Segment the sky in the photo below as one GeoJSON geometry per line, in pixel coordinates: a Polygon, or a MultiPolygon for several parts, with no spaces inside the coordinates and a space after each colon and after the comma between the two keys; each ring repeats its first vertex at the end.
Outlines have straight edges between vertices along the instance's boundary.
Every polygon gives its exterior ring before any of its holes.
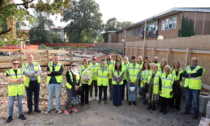
{"type": "MultiPolygon", "coordinates": [[[[174,7],[207,7],[210,5],[210,1],[208,0],[94,0],[99,4],[100,8],[100,12],[101,12],[103,16],[102,17],[103,22],[106,23],[107,20],[111,18],[116,17],[117,20],[121,22],[126,21],[130,21],[134,23],[136,23],[147,18],[152,17],[152,16],[163,12],[174,7]]],[[[60,21],[60,16],[56,16],[58,17],[56,20],[55,15],[53,18],[51,15],[51,17],[54,22],[55,26],[66,26],[67,23],[61,22],[60,21]]],[[[15,1],[19,1],[21,0],[17,0],[15,1]]]]}

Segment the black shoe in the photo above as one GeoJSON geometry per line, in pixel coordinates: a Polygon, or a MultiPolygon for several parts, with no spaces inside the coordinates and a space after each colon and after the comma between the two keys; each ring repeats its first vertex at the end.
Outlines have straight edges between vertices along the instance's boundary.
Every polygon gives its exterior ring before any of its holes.
{"type": "Polygon", "coordinates": [[[128,105],[131,105],[131,101],[130,102],[129,100],[128,105]]]}
{"type": "Polygon", "coordinates": [[[197,120],[198,118],[198,116],[194,116],[196,115],[192,116],[192,119],[197,120]]]}
{"type": "Polygon", "coordinates": [[[156,108],[154,104],[153,103],[152,110],[156,110],[156,108]]]}
{"type": "Polygon", "coordinates": [[[147,108],[148,110],[152,108],[151,103],[148,108],[147,106],[147,108]]]}
{"type": "Polygon", "coordinates": [[[99,100],[98,102],[100,105],[101,101],[101,100],[99,100]]]}
{"type": "Polygon", "coordinates": [[[163,113],[163,109],[161,108],[159,112],[162,113],[163,113]]]}
{"type": "Polygon", "coordinates": [[[32,112],[32,110],[28,110],[27,114],[31,114],[32,112]]]}
{"type": "Polygon", "coordinates": [[[26,117],[24,115],[20,115],[19,118],[19,119],[24,120],[26,120],[26,117]]]}
{"type": "Polygon", "coordinates": [[[35,109],[34,112],[41,113],[41,110],[37,109],[35,109]]]}
{"type": "Polygon", "coordinates": [[[182,114],[190,114],[190,112],[183,111],[185,112],[181,113],[182,114]]]}
{"type": "Polygon", "coordinates": [[[10,123],[13,119],[12,116],[9,116],[7,120],[6,119],[6,123],[10,123]]]}
{"type": "Polygon", "coordinates": [[[137,106],[135,105],[137,105],[136,101],[133,101],[133,105],[137,106]]]}

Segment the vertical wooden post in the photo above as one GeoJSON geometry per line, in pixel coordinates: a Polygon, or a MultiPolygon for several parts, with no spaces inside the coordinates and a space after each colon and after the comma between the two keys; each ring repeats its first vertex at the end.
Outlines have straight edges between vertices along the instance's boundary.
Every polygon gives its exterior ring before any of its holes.
{"type": "Polygon", "coordinates": [[[50,58],[49,49],[45,51],[47,51],[47,61],[46,59],[47,63],[51,60],[48,59],[50,58]]]}
{"type": "Polygon", "coordinates": [[[167,55],[167,59],[169,65],[170,62],[170,58],[169,60],[170,56],[171,48],[168,48],[167,55]]]}
{"type": "Polygon", "coordinates": [[[143,55],[142,53],[143,61],[144,61],[145,56],[145,52],[146,40],[146,24],[147,24],[145,19],[144,32],[144,37],[143,50],[143,55]]]}
{"type": "Polygon", "coordinates": [[[152,57],[153,59],[155,55],[156,57],[156,48],[153,48],[152,53],[152,57]]]}
{"type": "Polygon", "coordinates": [[[187,67],[189,60],[190,56],[190,52],[191,52],[190,48],[187,48],[185,61],[185,69],[187,67]]]}
{"type": "Polygon", "coordinates": [[[20,61],[22,66],[23,60],[22,53],[22,49],[20,49],[19,51],[20,57],[20,61]]]}

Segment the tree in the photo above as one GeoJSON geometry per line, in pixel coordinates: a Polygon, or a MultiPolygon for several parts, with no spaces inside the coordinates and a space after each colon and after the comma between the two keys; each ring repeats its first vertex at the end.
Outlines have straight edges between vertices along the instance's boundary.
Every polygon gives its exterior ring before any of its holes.
{"type": "Polygon", "coordinates": [[[43,42],[41,43],[51,42],[53,41],[52,36],[51,38],[49,33],[48,35],[49,30],[53,25],[54,27],[53,21],[50,19],[48,19],[48,14],[44,13],[37,13],[36,16],[36,20],[37,18],[35,25],[34,23],[34,27],[30,29],[29,34],[30,38],[29,36],[30,42],[43,42]]]}
{"type": "Polygon", "coordinates": [[[90,42],[90,40],[92,41],[97,38],[97,34],[102,30],[102,21],[101,19],[102,15],[99,11],[99,5],[93,0],[77,0],[70,2],[71,6],[71,10],[65,10],[64,13],[63,21],[66,22],[70,21],[70,22],[65,28],[65,32],[67,33],[69,40],[69,42],[84,42],[84,40],[85,40],[89,40],[85,42],[90,42]],[[88,35],[88,39],[87,38],[88,35]]]}
{"type": "Polygon", "coordinates": [[[178,36],[181,37],[189,37],[195,35],[194,26],[194,21],[190,19],[189,20],[187,16],[185,19],[184,15],[182,18],[181,27],[178,32],[178,36]]]}
{"type": "Polygon", "coordinates": [[[123,21],[120,26],[120,29],[122,29],[126,28],[134,23],[130,22],[131,21],[123,21]]]}
{"type": "MultiPolygon", "coordinates": [[[[32,23],[34,20],[33,16],[30,14],[29,9],[32,8],[36,10],[38,12],[46,12],[49,14],[55,15],[56,14],[63,14],[63,8],[67,9],[71,8],[69,4],[71,0],[54,0],[49,2],[49,0],[44,0],[46,1],[40,0],[20,0],[23,2],[21,3],[16,3],[12,2],[15,0],[0,0],[0,26],[4,23],[8,21],[12,21],[14,20],[18,21],[22,23],[22,25],[26,25],[23,21],[25,20],[29,22],[30,23],[32,23]]],[[[8,43],[15,44],[11,42],[17,42],[18,40],[9,32],[13,29],[11,28],[4,28],[0,27],[0,41],[5,42],[3,43],[8,43]]]]}

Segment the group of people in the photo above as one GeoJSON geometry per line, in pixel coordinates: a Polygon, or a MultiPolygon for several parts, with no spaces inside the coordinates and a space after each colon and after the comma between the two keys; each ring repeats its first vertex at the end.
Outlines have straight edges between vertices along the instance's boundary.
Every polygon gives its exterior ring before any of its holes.
{"type": "MultiPolygon", "coordinates": [[[[110,100],[112,100],[114,106],[121,106],[124,99],[127,99],[128,105],[137,105],[137,95],[139,92],[143,105],[148,104],[147,110],[148,109],[156,110],[157,105],[160,106],[160,113],[167,114],[168,108],[172,108],[178,111],[180,110],[182,92],[183,86],[186,92],[186,107],[183,114],[189,114],[191,110],[192,99],[194,103],[194,110],[193,119],[198,119],[199,115],[199,96],[202,85],[201,77],[205,71],[202,67],[198,65],[198,61],[194,56],[191,60],[191,65],[189,66],[183,71],[180,67],[179,61],[174,61],[172,68],[167,64],[167,60],[163,58],[159,64],[157,55],[154,57],[153,62],[150,62],[148,57],[142,58],[142,56],[132,56],[130,62],[128,57],[126,56],[117,55],[113,61],[111,55],[107,55],[105,59],[98,61],[96,56],[92,56],[92,62],[88,59],[84,59],[81,66],[77,67],[78,64],[71,62],[70,67],[66,72],[66,90],[67,100],[65,106],[64,114],[69,114],[69,107],[73,112],[78,111],[76,105],[71,102],[76,99],[78,95],[80,95],[81,105],[88,104],[95,97],[99,104],[103,101],[107,105],[107,88],[109,91],[110,100]],[[185,77],[184,83],[182,85],[182,78],[185,77]]],[[[34,62],[32,54],[28,54],[27,57],[28,62],[22,64],[22,68],[19,68],[19,61],[15,59],[12,62],[13,67],[5,72],[5,77],[8,82],[9,110],[9,116],[6,122],[8,123],[12,121],[13,117],[13,110],[15,97],[17,96],[19,112],[19,119],[25,120],[26,118],[23,113],[22,106],[22,99],[26,88],[28,113],[30,115],[33,111],[38,113],[42,112],[39,108],[39,97],[41,77],[42,70],[38,62],[34,62]],[[32,98],[34,98],[34,103],[32,99],[32,98]]],[[[55,54],[52,61],[48,63],[46,74],[47,78],[46,80],[48,92],[48,109],[44,114],[49,114],[53,108],[53,98],[55,92],[56,104],[55,108],[57,113],[63,113],[60,109],[60,96],[63,79],[64,67],[59,60],[59,55],[55,54]]]]}

